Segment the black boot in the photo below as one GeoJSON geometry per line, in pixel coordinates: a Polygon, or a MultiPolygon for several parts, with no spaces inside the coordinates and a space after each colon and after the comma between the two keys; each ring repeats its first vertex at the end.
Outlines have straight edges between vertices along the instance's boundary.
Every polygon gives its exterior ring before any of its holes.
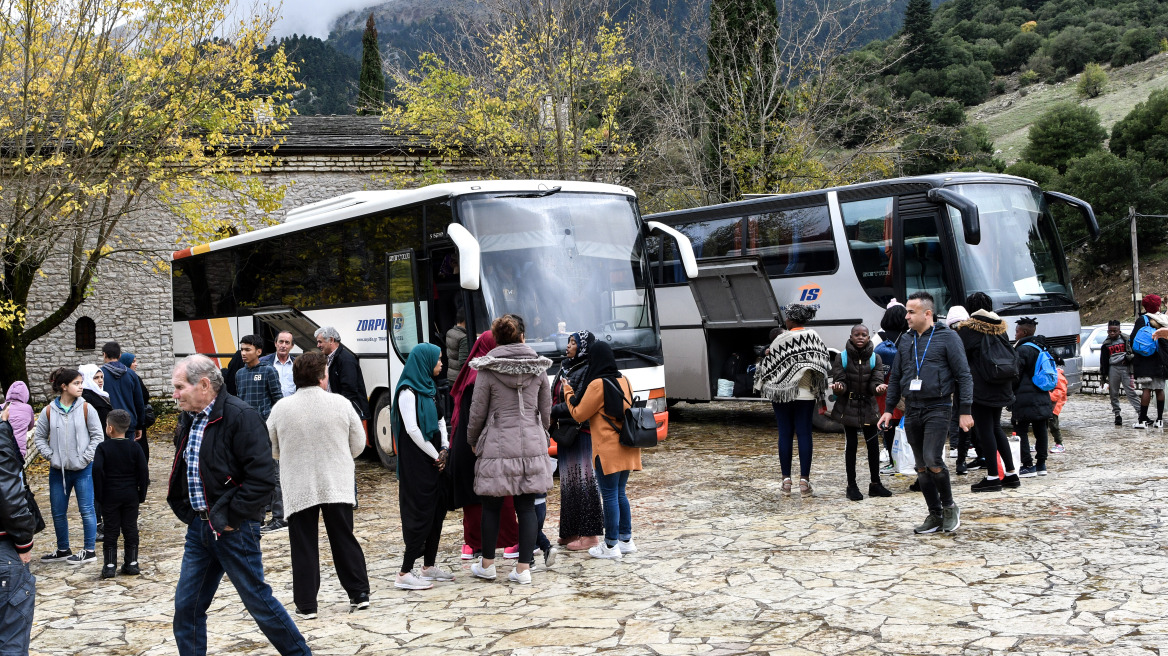
{"type": "Polygon", "coordinates": [[[116,574],[117,564],[116,566],[117,546],[103,546],[104,562],[100,576],[103,579],[113,578],[116,574]]]}
{"type": "Polygon", "coordinates": [[[140,572],[138,561],[138,546],[126,546],[125,551],[124,563],[121,570],[122,574],[131,575],[138,575],[140,572]]]}

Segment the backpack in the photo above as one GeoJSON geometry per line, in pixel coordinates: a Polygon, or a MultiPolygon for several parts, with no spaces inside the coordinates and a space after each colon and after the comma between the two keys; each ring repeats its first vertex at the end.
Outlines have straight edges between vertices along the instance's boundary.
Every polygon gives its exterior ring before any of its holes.
{"type": "Polygon", "coordinates": [[[988,383],[998,385],[1010,383],[1017,378],[1019,371],[1017,353],[1004,337],[993,335],[984,335],[974,364],[978,369],[979,377],[988,383]]]}
{"type": "Polygon", "coordinates": [[[1138,330],[1132,343],[1132,348],[1135,353],[1144,356],[1151,356],[1155,354],[1158,348],[1157,341],[1154,337],[1154,330],[1151,326],[1148,317],[1143,315],[1144,325],[1138,330]]]}
{"type": "Polygon", "coordinates": [[[1034,347],[1040,352],[1036,361],[1032,381],[1037,388],[1043,391],[1049,392],[1055,389],[1058,383],[1058,372],[1053,358],[1047,350],[1032,342],[1026,342],[1025,345],[1034,347]]]}
{"type": "MultiPolygon", "coordinates": [[[[847,366],[847,353],[846,349],[840,353],[841,363],[843,369],[846,370],[847,366]]],[[[870,355],[869,362],[869,367],[871,370],[875,370],[876,355],[875,351],[870,355]]]]}

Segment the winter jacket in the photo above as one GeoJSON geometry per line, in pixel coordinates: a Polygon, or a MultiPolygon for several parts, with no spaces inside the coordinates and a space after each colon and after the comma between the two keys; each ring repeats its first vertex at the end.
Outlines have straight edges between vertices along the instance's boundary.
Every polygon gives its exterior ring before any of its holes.
{"type": "Polygon", "coordinates": [[[334,393],[340,394],[349,400],[363,421],[369,417],[368,398],[362,372],[355,354],[345,346],[339,344],[328,365],[329,384],[329,390],[334,393]]]}
{"type": "Polygon", "coordinates": [[[466,328],[456,325],[447,332],[445,338],[445,353],[447,361],[446,378],[453,386],[469,355],[469,342],[466,328]]]}
{"type": "MultiPolygon", "coordinates": [[[[584,391],[578,403],[574,406],[571,400],[576,394],[570,386],[565,386],[566,406],[574,419],[581,422],[588,421],[591,428],[593,456],[600,459],[602,471],[606,474],[627,471],[641,471],[641,449],[620,445],[618,429],[623,426],[623,417],[612,417],[604,412],[604,379],[593,380],[584,391]]],[[[614,382],[618,383],[626,399],[631,401],[633,396],[630,384],[627,378],[623,376],[614,382]]]]}
{"type": "Polygon", "coordinates": [[[842,353],[833,357],[831,376],[833,385],[841,382],[844,386],[844,391],[834,391],[835,401],[832,411],[831,418],[845,426],[857,428],[878,422],[879,416],[876,388],[884,382],[884,367],[882,359],[874,351],[874,347],[870,344],[862,351],[857,351],[850,341],[845,347],[847,355],[847,364],[844,368],[842,353]]]}
{"type": "Polygon", "coordinates": [[[35,529],[35,521],[24,494],[25,485],[21,476],[25,460],[18,453],[10,422],[0,422],[0,539],[11,540],[17,553],[26,553],[32,549],[35,529]]]}
{"type": "Polygon", "coordinates": [[[105,439],[98,447],[95,455],[93,473],[94,500],[100,504],[115,503],[145,503],[148,486],[150,481],[146,456],[139,445],[132,439],[105,439]]]}
{"type": "Polygon", "coordinates": [[[1135,356],[1129,337],[1121,333],[1115,340],[1109,337],[1104,340],[1101,346],[1099,359],[1100,365],[1100,372],[1103,380],[1108,380],[1112,357],[1123,356],[1122,366],[1130,366],[1135,356]]]}
{"type": "Polygon", "coordinates": [[[1046,349],[1045,337],[1038,335],[1031,337],[1023,338],[1016,343],[1015,348],[1019,356],[1019,375],[1014,385],[1016,399],[1012,411],[1012,419],[1024,421],[1042,421],[1052,417],[1054,404],[1048,391],[1039,389],[1032,381],[1040,351],[1025,344],[1033,343],[1046,349]]]}
{"type": "Polygon", "coordinates": [[[5,400],[5,405],[9,410],[9,421],[22,456],[27,455],[27,445],[28,433],[33,427],[36,417],[32,407],[28,404],[29,392],[26,384],[22,381],[14,381],[9,388],[5,400]]]}
{"type": "Polygon", "coordinates": [[[478,459],[475,465],[475,493],[481,496],[499,497],[546,492],[552,487],[552,464],[548,456],[551,399],[550,386],[546,372],[552,361],[536,354],[527,344],[518,343],[496,347],[485,356],[471,360],[470,365],[478,372],[469,415],[467,439],[478,459]]]}
{"type": "Polygon", "coordinates": [[[958,393],[958,415],[969,415],[973,394],[973,381],[966,358],[964,345],[957,333],[942,323],[936,323],[933,330],[920,335],[911,330],[900,339],[894,369],[890,375],[886,399],[887,407],[895,407],[903,396],[907,408],[952,404],[954,390],[958,393]],[[920,391],[911,391],[911,383],[918,376],[917,365],[918,361],[920,365],[919,376],[922,382],[920,391]],[[916,353],[914,361],[914,344],[916,353]]]}
{"type": "Polygon", "coordinates": [[[361,454],[366,444],[365,429],[350,402],[339,395],[331,394],[317,386],[302,387],[272,408],[267,424],[273,456],[280,460],[280,478],[285,516],[322,504],[337,503],[354,505],[355,458],[361,454]]]}
{"type": "Polygon", "coordinates": [[[1006,322],[993,312],[978,312],[968,319],[960,322],[954,326],[954,330],[961,338],[970,367],[973,384],[973,403],[990,408],[1006,408],[1014,402],[1014,393],[1012,385],[996,383],[987,380],[983,377],[981,368],[974,365],[980,357],[983,343],[987,337],[1003,340],[1009,347],[1006,322]]]}
{"type": "Polygon", "coordinates": [[[96,410],[100,423],[103,436],[104,436],[109,413],[114,409],[108,399],[93,391],[86,388],[83,392],[82,399],[88,403],[96,410]]]}
{"type": "MultiPolygon", "coordinates": [[[[258,412],[239,399],[221,391],[215,399],[207,423],[199,452],[199,474],[206,494],[212,528],[221,533],[225,524],[237,529],[243,520],[261,521],[275,485],[275,468],[267,429],[258,412]]],[[[169,480],[167,500],[176,516],[187,525],[197,517],[190,503],[185,452],[194,415],[184,411],[179,421],[174,440],[176,451],[169,480]]]]}
{"type": "Polygon", "coordinates": [[[102,367],[105,379],[103,389],[109,396],[110,405],[115,409],[121,409],[127,411],[131,416],[131,424],[126,436],[132,437],[141,424],[145,417],[145,403],[142,393],[142,384],[137,374],[118,361],[107,362],[102,367]]]}
{"type": "MultiPolygon", "coordinates": [[[[1133,376],[1138,379],[1144,378],[1163,379],[1168,378],[1168,340],[1159,338],[1157,352],[1149,356],[1145,356],[1135,353],[1132,363],[1133,376]]],[[[1146,325],[1152,325],[1146,314],[1140,316],[1135,322],[1133,329],[1129,336],[1129,340],[1133,343],[1139,330],[1146,325]]]]}
{"type": "Polygon", "coordinates": [[[74,471],[82,470],[92,463],[97,447],[104,439],[97,411],[88,403],[80,399],[76,399],[67,414],[55,400],[51,401],[38,417],[35,428],[34,440],[40,454],[48,459],[52,468],[74,471]]]}
{"type": "Polygon", "coordinates": [[[1057,369],[1058,377],[1058,382],[1054,390],[1049,393],[1054,405],[1052,413],[1056,416],[1060,415],[1063,407],[1067,400],[1068,394],[1068,382],[1061,367],[1057,369]]]}

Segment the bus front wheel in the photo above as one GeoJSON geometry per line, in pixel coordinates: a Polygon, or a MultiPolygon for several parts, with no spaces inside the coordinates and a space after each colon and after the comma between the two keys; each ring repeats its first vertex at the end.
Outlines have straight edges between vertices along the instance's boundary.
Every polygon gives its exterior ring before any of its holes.
{"type": "Polygon", "coordinates": [[[387,392],[380,395],[373,414],[374,424],[372,433],[373,443],[378,459],[386,469],[396,469],[396,452],[394,448],[391,431],[391,406],[392,394],[387,392]]]}

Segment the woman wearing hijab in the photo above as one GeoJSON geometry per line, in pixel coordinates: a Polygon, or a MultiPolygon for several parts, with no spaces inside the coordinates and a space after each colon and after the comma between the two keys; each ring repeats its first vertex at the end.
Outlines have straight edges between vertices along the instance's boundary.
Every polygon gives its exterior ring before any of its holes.
{"type": "MultiPolygon", "coordinates": [[[[137,429],[141,431],[141,437],[135,439],[149,462],[149,443],[147,437],[147,430],[153,423],[153,419],[140,418],[137,429]]],[[[122,364],[136,373],[138,373],[138,362],[134,353],[123,352],[119,359],[122,364]]],[[[151,396],[140,374],[138,377],[141,389],[144,405],[148,413],[152,412],[150,405],[151,396]]],[[[152,418],[153,414],[147,415],[152,418]]]]}
{"type": "MultiPolygon", "coordinates": [[[[480,557],[482,548],[481,527],[482,510],[481,501],[474,491],[474,469],[477,458],[467,441],[467,422],[478,372],[473,367],[463,366],[451,389],[451,396],[453,400],[452,437],[449,460],[447,466],[451,484],[451,494],[447,510],[463,509],[464,544],[461,555],[462,560],[471,560],[480,557]]],[[[499,542],[508,546],[504,557],[517,557],[518,527],[512,499],[508,496],[501,511],[499,535],[499,542]]],[[[491,332],[485,332],[476,340],[469,353],[466,362],[486,355],[497,346],[491,332]]]]}
{"type": "Polygon", "coordinates": [[[762,359],[756,370],[754,388],[772,401],[779,435],[779,447],[783,494],[790,494],[792,486],[791,471],[794,437],[798,438],[800,462],[800,495],[809,496],[814,492],[809,480],[812,455],[812,423],[817,403],[825,394],[830,367],[829,351],[817,332],[804,327],[814,316],[817,310],[807,305],[791,304],[785,310],[785,325],[787,329],[772,341],[769,353],[762,359]]]}
{"type": "MultiPolygon", "coordinates": [[[[599,544],[599,535],[604,531],[604,512],[593,466],[593,438],[589,424],[582,422],[575,443],[558,446],[561,495],[560,504],[559,541],[570,550],[587,550],[599,544]]],[[[570,335],[565,358],[561,363],[561,371],[552,387],[553,401],[552,419],[556,421],[575,421],[565,404],[564,392],[566,387],[584,389],[589,370],[589,355],[596,338],[590,331],[583,330],[570,335]]]]}
{"type": "Polygon", "coordinates": [[[500,513],[504,497],[513,496],[519,524],[519,560],[508,578],[515,583],[530,584],[534,549],[539,529],[535,506],[536,496],[547,492],[553,484],[551,460],[548,456],[551,394],[546,371],[552,362],[526,345],[524,320],[517,315],[507,314],[495,320],[491,331],[498,346],[485,356],[471,361],[478,374],[468,418],[468,442],[477,455],[474,489],[483,502],[482,531],[482,561],[471,565],[473,576],[489,580],[496,579],[494,560],[500,513]]]}
{"type": "Polygon", "coordinates": [[[630,506],[626,493],[626,487],[630,472],[642,470],[640,449],[621,445],[619,439],[619,427],[623,424],[624,411],[633,401],[632,390],[628,380],[618,370],[611,347],[606,342],[597,342],[590,347],[587,377],[575,388],[569,383],[565,385],[566,405],[572,417],[580,422],[587,421],[591,427],[596,476],[603,502],[604,542],[589,548],[589,554],[595,558],[618,559],[637,550],[632,538],[630,506]]]}
{"type": "Polygon", "coordinates": [[[108,393],[104,391],[104,372],[96,364],[82,364],[78,368],[84,378],[82,398],[93,407],[97,413],[103,436],[105,433],[107,416],[113,410],[108,393]]]}
{"type": "Polygon", "coordinates": [[[403,562],[394,586],[408,590],[424,590],[432,587],[432,581],[453,581],[453,575],[436,566],[436,559],[442,525],[447,510],[440,478],[447,461],[449,444],[446,425],[436,403],[437,387],[433,378],[441,373],[441,349],[436,345],[425,343],[413,347],[395,390],[391,416],[391,425],[398,449],[399,503],[405,547],[403,562]],[[413,569],[418,556],[423,558],[423,568],[420,574],[414,574],[413,569]]]}

